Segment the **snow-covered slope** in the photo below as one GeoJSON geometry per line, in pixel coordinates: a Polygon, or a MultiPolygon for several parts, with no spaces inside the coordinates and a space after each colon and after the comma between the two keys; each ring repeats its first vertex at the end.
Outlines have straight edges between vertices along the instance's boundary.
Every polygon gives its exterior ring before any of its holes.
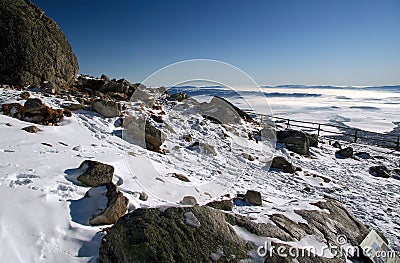
{"type": "MultiPolygon", "coordinates": [[[[382,232],[389,238],[391,247],[400,251],[400,181],[395,178],[386,179],[373,177],[367,172],[370,166],[381,163],[392,168],[399,167],[399,153],[370,146],[352,145],[359,151],[367,151],[377,159],[336,159],[334,153],[336,149],[329,145],[329,139],[323,139],[319,148],[312,148],[311,157],[304,157],[290,152],[280,144],[275,152],[269,141],[256,143],[248,140],[248,132],[255,128],[244,122],[235,126],[216,124],[188,111],[179,103],[173,108],[164,108],[167,112],[163,129],[167,137],[163,147],[167,154],[151,152],[127,141],[127,135],[117,123],[118,118],[105,118],[91,111],[77,111],[58,126],[40,126],[41,132],[31,134],[20,129],[32,124],[0,114],[0,218],[0,262],[95,262],[102,236],[101,227],[90,226],[82,219],[95,204],[89,204],[80,200],[89,188],[76,184],[74,179],[79,172],[76,168],[85,160],[90,159],[113,165],[115,169],[114,181],[129,200],[129,210],[141,207],[154,207],[179,202],[184,195],[194,195],[200,203],[227,193],[232,197],[251,189],[261,191],[264,206],[234,206],[234,212],[254,217],[260,222],[269,221],[265,215],[280,213],[298,222],[304,220],[293,210],[317,208],[310,203],[322,200],[324,195],[331,195],[341,200],[365,223],[382,232]],[[303,170],[289,175],[279,171],[268,171],[268,160],[273,154],[284,156],[303,170]],[[188,134],[215,147],[216,156],[197,148],[190,149],[190,143],[181,138],[188,134]],[[227,184],[222,188],[209,183],[224,174],[227,184]],[[191,182],[185,184],[170,175],[174,173],[185,175],[191,182]],[[148,201],[140,201],[138,193],[147,190],[150,197],[148,201]],[[254,162],[244,158],[243,153],[255,156],[254,162]]],[[[38,97],[49,106],[60,107],[65,100],[52,96],[44,96],[40,93],[31,92],[33,97],[38,97]]],[[[20,91],[0,89],[1,103],[17,101],[20,91]]],[[[131,110],[130,114],[135,115],[140,111],[131,110]]]]}

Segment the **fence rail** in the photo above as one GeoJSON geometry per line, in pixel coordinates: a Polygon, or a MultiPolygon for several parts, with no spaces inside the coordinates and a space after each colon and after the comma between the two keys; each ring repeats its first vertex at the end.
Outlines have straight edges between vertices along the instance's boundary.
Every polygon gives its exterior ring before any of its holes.
{"type": "Polygon", "coordinates": [[[307,121],[303,121],[285,118],[276,116],[260,114],[257,113],[256,115],[270,118],[272,120],[279,120],[282,124],[286,124],[287,128],[293,127],[304,128],[316,131],[318,136],[323,132],[341,136],[350,138],[355,143],[361,140],[374,143],[379,146],[393,148],[398,151],[400,150],[400,135],[397,136],[393,135],[370,132],[360,130],[360,129],[337,125],[320,123],[307,121]],[[332,131],[327,129],[327,127],[336,128],[341,131],[332,131]]]}

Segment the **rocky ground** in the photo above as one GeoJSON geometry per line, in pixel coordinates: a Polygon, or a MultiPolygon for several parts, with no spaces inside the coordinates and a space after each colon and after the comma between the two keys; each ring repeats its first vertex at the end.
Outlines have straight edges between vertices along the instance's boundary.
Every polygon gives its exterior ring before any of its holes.
{"type": "MultiPolygon", "coordinates": [[[[324,244],[341,246],[336,237],[346,235],[348,245],[358,246],[372,228],[388,239],[392,248],[399,252],[400,229],[399,206],[400,194],[399,153],[388,149],[364,145],[355,145],[293,130],[285,130],[267,119],[252,118],[223,98],[215,97],[210,101],[201,103],[180,93],[170,95],[165,88],[148,88],[123,80],[111,80],[104,75],[100,78],[81,76],[70,86],[61,91],[46,82],[40,87],[3,86],[0,90],[2,109],[0,120],[2,141],[0,145],[1,165],[0,183],[2,191],[1,200],[13,200],[14,212],[3,212],[2,229],[8,229],[2,234],[3,254],[16,259],[29,257],[50,261],[155,262],[243,261],[260,262],[280,262],[292,259],[257,255],[257,248],[267,241],[299,249],[309,245],[321,248],[324,244]],[[22,235],[26,244],[36,242],[38,248],[20,252],[16,244],[22,235]],[[43,211],[43,218],[31,213],[24,200],[32,199],[30,207],[43,211]],[[24,225],[15,218],[29,216],[30,222],[24,225]],[[58,217],[52,217],[47,211],[57,211],[58,217]],[[53,228],[42,228],[44,222],[53,228]]],[[[298,257],[298,262],[345,262],[342,258],[326,251],[313,259],[298,257]]]]}

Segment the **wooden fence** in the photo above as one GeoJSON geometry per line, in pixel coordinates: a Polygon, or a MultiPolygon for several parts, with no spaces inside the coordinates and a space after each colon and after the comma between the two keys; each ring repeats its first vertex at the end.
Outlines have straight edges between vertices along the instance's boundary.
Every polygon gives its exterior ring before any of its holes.
{"type": "Polygon", "coordinates": [[[330,124],[326,124],[307,121],[302,121],[296,120],[275,116],[260,114],[257,113],[256,115],[270,118],[272,120],[276,120],[275,122],[284,124],[287,128],[294,127],[301,128],[305,128],[317,132],[318,137],[322,132],[348,138],[355,143],[361,141],[389,148],[393,148],[398,151],[400,150],[400,135],[396,136],[394,135],[377,133],[364,131],[354,128],[343,126],[330,124]],[[338,129],[340,131],[334,131],[326,129],[329,127],[338,129]]]}

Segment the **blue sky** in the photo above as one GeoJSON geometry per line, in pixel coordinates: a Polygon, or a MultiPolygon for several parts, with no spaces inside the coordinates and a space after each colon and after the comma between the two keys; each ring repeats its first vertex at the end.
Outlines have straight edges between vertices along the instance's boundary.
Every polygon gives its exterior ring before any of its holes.
{"type": "Polygon", "coordinates": [[[183,60],[202,58],[220,60],[238,67],[246,72],[260,84],[276,85],[280,84],[367,85],[391,85],[400,84],[400,0],[325,0],[227,1],[195,0],[179,1],[93,1],[89,0],[73,1],[64,1],[32,0],[38,5],[52,18],[58,23],[70,42],[79,61],[81,73],[99,76],[103,73],[115,78],[124,77],[133,82],[139,82],[155,71],[169,64],[183,60]]]}

